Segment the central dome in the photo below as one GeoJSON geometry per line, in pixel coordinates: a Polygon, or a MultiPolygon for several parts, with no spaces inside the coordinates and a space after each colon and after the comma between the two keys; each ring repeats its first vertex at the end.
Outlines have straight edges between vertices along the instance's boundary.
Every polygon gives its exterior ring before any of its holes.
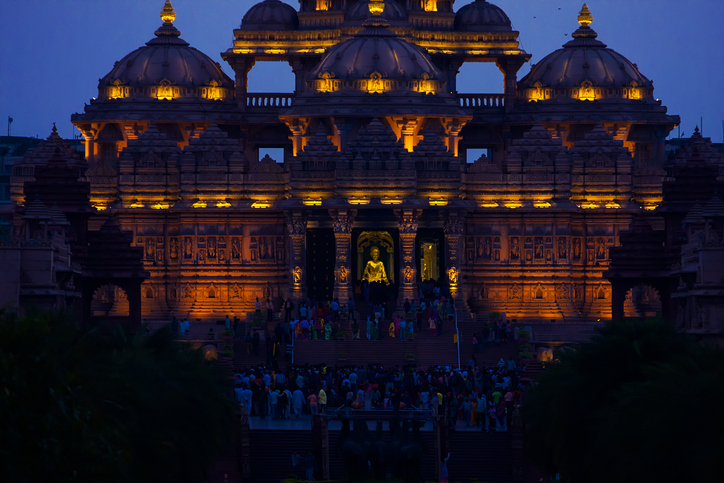
{"type": "Polygon", "coordinates": [[[358,91],[370,93],[399,92],[415,92],[425,94],[443,93],[446,89],[443,75],[438,68],[434,66],[423,49],[402,39],[386,27],[378,16],[368,21],[363,29],[352,38],[333,47],[320,63],[310,74],[308,81],[311,85],[313,91],[319,92],[358,91]]]}
{"type": "Polygon", "coordinates": [[[296,10],[291,6],[278,0],[266,0],[251,7],[244,16],[240,28],[244,30],[278,31],[287,30],[296,30],[299,24],[298,17],[296,10]]]}
{"type": "Polygon", "coordinates": [[[484,0],[477,0],[461,8],[456,14],[454,24],[455,29],[459,31],[512,31],[511,21],[502,9],[484,0]]]}

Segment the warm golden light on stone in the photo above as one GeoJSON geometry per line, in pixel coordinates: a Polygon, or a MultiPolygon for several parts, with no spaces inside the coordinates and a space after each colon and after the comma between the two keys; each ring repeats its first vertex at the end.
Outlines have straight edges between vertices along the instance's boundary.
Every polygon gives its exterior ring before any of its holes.
{"type": "Polygon", "coordinates": [[[320,199],[306,199],[302,201],[305,206],[321,206],[322,202],[322,200],[320,199]]]}
{"type": "Polygon", "coordinates": [[[254,201],[256,202],[252,203],[251,207],[257,209],[265,209],[270,207],[271,205],[272,204],[266,201],[254,201]]]}
{"type": "Polygon", "coordinates": [[[499,207],[499,204],[496,202],[481,202],[479,205],[480,207],[485,208],[494,208],[499,207]]]}
{"type": "Polygon", "coordinates": [[[216,205],[219,208],[227,208],[231,207],[231,205],[228,201],[222,200],[224,201],[218,201],[216,205]]]}
{"type": "Polygon", "coordinates": [[[437,0],[424,0],[424,10],[427,12],[435,12],[438,10],[437,7],[437,0]]]}
{"type": "Polygon", "coordinates": [[[138,201],[134,201],[130,206],[132,208],[143,208],[144,206],[144,204],[138,201]]]}
{"type": "Polygon", "coordinates": [[[592,202],[587,202],[580,205],[580,208],[585,209],[596,209],[600,207],[600,205],[592,202]]]}
{"type": "Polygon", "coordinates": [[[547,208],[551,207],[551,203],[546,201],[538,201],[534,202],[534,207],[537,208],[547,208]]]}
{"type": "Polygon", "coordinates": [[[170,1],[171,0],[166,0],[166,1],[160,15],[161,18],[164,23],[171,23],[175,20],[176,16],[175,11],[170,1]]]}
{"type": "Polygon", "coordinates": [[[169,208],[169,204],[167,203],[160,203],[160,202],[150,206],[154,209],[159,210],[167,209],[169,208]]]}
{"type": "Polygon", "coordinates": [[[402,202],[402,200],[397,198],[384,198],[380,200],[382,204],[394,205],[403,203],[402,202]]]}
{"type": "Polygon", "coordinates": [[[205,201],[197,201],[192,205],[194,209],[195,208],[204,208],[208,205],[207,204],[205,201]]]}
{"type": "Polygon", "coordinates": [[[438,199],[430,198],[429,201],[429,205],[432,206],[445,206],[449,203],[446,199],[438,199]]]}
{"type": "Polygon", "coordinates": [[[618,209],[621,207],[619,203],[613,202],[608,202],[610,203],[606,203],[605,207],[609,209],[618,209]]]}
{"type": "Polygon", "coordinates": [[[509,202],[504,204],[505,207],[511,209],[516,209],[522,207],[522,203],[516,202],[509,202]]]}
{"type": "Polygon", "coordinates": [[[374,72],[370,74],[370,78],[367,82],[367,86],[366,90],[370,93],[377,93],[379,94],[384,93],[385,89],[384,88],[384,81],[382,81],[382,75],[378,72],[374,72]]]}
{"type": "Polygon", "coordinates": [[[107,206],[98,204],[99,205],[94,205],[94,208],[98,211],[105,211],[107,208],[107,206]]]}
{"type": "Polygon", "coordinates": [[[368,198],[351,198],[347,201],[351,204],[356,205],[365,205],[370,203],[370,199],[368,198]]]}
{"type": "Polygon", "coordinates": [[[578,16],[578,23],[582,26],[587,26],[591,24],[593,20],[593,17],[590,10],[586,3],[584,3],[582,8],[578,16]]]}
{"type": "Polygon", "coordinates": [[[383,0],[370,0],[369,5],[368,3],[368,8],[371,14],[377,16],[381,15],[384,11],[385,7],[383,0]]]}
{"type": "Polygon", "coordinates": [[[658,207],[658,205],[648,205],[644,207],[645,210],[650,211],[656,210],[658,207]]]}

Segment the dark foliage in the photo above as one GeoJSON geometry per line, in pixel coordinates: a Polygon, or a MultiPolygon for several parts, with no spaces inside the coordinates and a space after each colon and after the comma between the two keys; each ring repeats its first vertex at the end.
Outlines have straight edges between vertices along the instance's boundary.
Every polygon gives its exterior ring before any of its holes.
{"type": "Polygon", "coordinates": [[[73,320],[66,315],[41,313],[22,318],[0,312],[0,412],[4,420],[0,428],[0,457],[4,482],[156,482],[161,481],[194,482],[203,481],[206,470],[227,442],[233,423],[233,410],[227,378],[199,351],[191,350],[173,341],[171,331],[161,330],[147,336],[131,335],[116,327],[107,327],[86,331],[77,328],[73,320]]]}
{"type": "Polygon", "coordinates": [[[669,324],[656,320],[630,321],[608,324],[590,341],[559,353],[560,362],[550,367],[538,386],[532,391],[523,409],[523,416],[527,425],[526,448],[528,457],[550,475],[559,471],[566,482],[642,482],[721,481],[719,463],[724,457],[724,443],[720,436],[724,429],[724,350],[718,347],[702,346],[675,332],[669,324]]]}

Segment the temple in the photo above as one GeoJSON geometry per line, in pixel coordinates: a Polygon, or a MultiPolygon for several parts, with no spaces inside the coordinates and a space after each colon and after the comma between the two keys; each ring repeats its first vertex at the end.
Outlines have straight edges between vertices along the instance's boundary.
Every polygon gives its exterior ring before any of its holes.
{"type": "MultiPolygon", "coordinates": [[[[631,230],[644,230],[642,218],[651,231],[686,217],[688,227],[702,226],[702,249],[688,243],[683,250],[705,256],[722,220],[704,229],[707,210],[686,215],[691,206],[683,202],[674,212],[661,210],[666,188],[686,173],[685,163],[703,163],[715,174],[706,204],[721,183],[722,156],[707,139],[697,140],[696,154],[684,147],[669,156],[666,138],[679,121],[655,98],[653,84],[632,62],[597,38],[589,6],[583,5],[570,41],[518,75],[531,56],[519,47],[519,34],[501,8],[481,0],[453,9],[454,0],[300,0],[299,10],[277,0],[265,0],[250,8],[233,34],[233,46],[220,54],[236,74],[230,79],[213,58],[197,50],[179,36],[174,8],[168,0],[161,11],[162,24],[147,43],[118,61],[99,81],[97,97],[70,118],[85,138],[84,180],[89,184],[89,229],[98,230],[112,212],[114,221],[105,230],[129,230],[149,277],[140,284],[140,317],[150,320],[168,320],[174,316],[213,321],[229,313],[244,319],[257,299],[271,299],[279,308],[284,299],[346,300],[364,294],[368,263],[375,262],[388,280],[370,294],[400,310],[405,299],[418,298],[419,283],[433,280],[450,293],[467,319],[497,311],[518,322],[589,323],[620,316],[652,312],[677,318],[676,304],[661,303],[662,294],[688,296],[678,277],[691,279],[691,256],[676,262],[680,247],[637,274],[610,263],[631,230]],[[295,74],[294,93],[248,93],[248,73],[260,61],[287,61],[295,74]],[[455,76],[465,62],[494,62],[502,74],[499,93],[459,93],[455,76]],[[258,155],[269,147],[284,149],[280,160],[258,155]],[[650,277],[668,280],[652,291],[650,277]],[[708,149],[708,159],[691,161],[708,149]]],[[[10,199],[27,214],[14,218],[19,227],[34,211],[27,183],[32,180],[32,157],[16,164],[10,199]]],[[[100,314],[129,303],[109,288],[93,300],[100,314]]]]}

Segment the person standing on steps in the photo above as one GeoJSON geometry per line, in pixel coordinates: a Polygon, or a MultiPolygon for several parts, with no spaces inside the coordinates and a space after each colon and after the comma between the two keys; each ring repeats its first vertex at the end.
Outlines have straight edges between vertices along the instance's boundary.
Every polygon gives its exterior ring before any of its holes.
{"type": "Polygon", "coordinates": [[[440,473],[441,477],[441,482],[443,483],[447,483],[448,481],[448,472],[447,463],[450,457],[450,453],[448,453],[447,457],[443,458],[442,461],[440,473]]]}
{"type": "Polygon", "coordinates": [[[266,303],[267,313],[268,322],[271,322],[273,319],[273,313],[274,309],[273,304],[270,300],[271,299],[267,299],[266,303]]]}
{"type": "Polygon", "coordinates": [[[308,452],[305,459],[306,475],[306,481],[316,481],[314,477],[314,473],[316,469],[316,460],[312,453],[308,452]]]}

